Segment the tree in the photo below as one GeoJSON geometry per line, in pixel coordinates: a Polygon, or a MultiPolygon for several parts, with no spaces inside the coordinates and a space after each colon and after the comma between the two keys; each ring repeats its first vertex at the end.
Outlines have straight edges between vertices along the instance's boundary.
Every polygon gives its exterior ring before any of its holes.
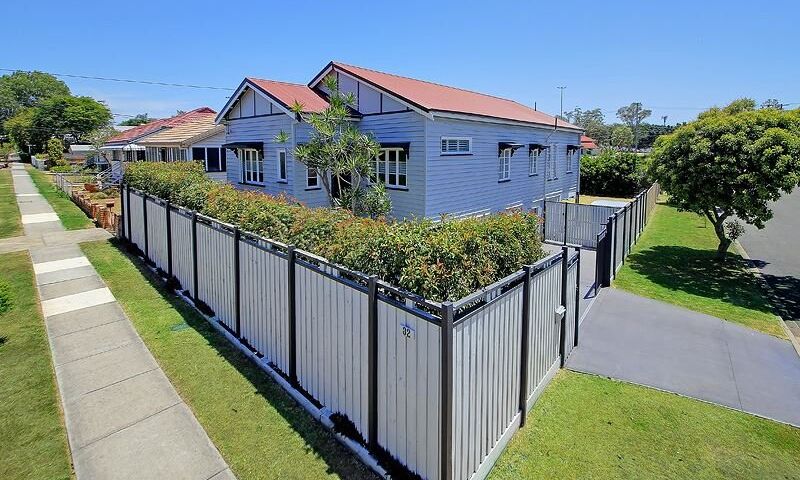
{"type": "Polygon", "coordinates": [[[670,125],[660,125],[648,123],[642,123],[640,126],[641,134],[639,142],[639,148],[642,149],[651,148],[659,136],[671,133],[677,127],[670,125]]]}
{"type": "Polygon", "coordinates": [[[783,110],[783,106],[780,102],[779,100],[772,98],[766,100],[761,104],[760,108],[765,109],[772,109],[783,110]]]}
{"type": "MultiPolygon", "coordinates": [[[[314,128],[310,139],[305,145],[298,145],[295,149],[295,157],[310,169],[315,170],[327,194],[331,206],[344,206],[349,204],[349,210],[358,214],[360,199],[364,196],[362,190],[373,173],[374,161],[380,151],[380,145],[371,135],[360,132],[349,119],[351,107],[356,104],[353,93],[341,93],[334,77],[325,77],[324,84],[329,92],[329,105],[323,112],[306,114],[302,104],[296,103],[291,109],[314,128]]],[[[282,132],[278,136],[277,141],[286,141],[287,135],[282,132]]],[[[379,204],[372,199],[371,204],[379,204]]]]}
{"type": "Polygon", "coordinates": [[[583,111],[580,107],[576,107],[575,109],[565,114],[569,122],[584,129],[586,135],[601,143],[608,143],[608,128],[605,124],[604,116],[602,112],[599,108],[583,111]]]}
{"type": "Polygon", "coordinates": [[[5,121],[15,116],[20,110],[37,106],[42,101],[52,97],[70,95],[70,90],[64,82],[51,75],[40,72],[26,72],[18,71],[8,75],[0,76],[0,129],[5,121]]]}
{"type": "Polygon", "coordinates": [[[101,149],[110,138],[118,133],[113,127],[106,125],[107,126],[102,126],[84,135],[83,140],[87,142],[91,145],[91,150],[87,154],[87,159],[91,157],[101,157],[106,160],[110,165],[110,159],[108,156],[108,151],[101,149]]]}
{"type": "Polygon", "coordinates": [[[102,126],[109,124],[112,118],[110,110],[103,104],[89,97],[60,96],[45,100],[35,107],[31,137],[34,144],[41,145],[50,137],[62,137],[69,134],[77,140],[90,132],[102,126]]]}
{"type": "Polygon", "coordinates": [[[619,108],[617,112],[617,117],[630,127],[634,135],[633,142],[634,149],[639,147],[640,127],[641,122],[652,114],[652,111],[648,109],[644,109],[640,102],[634,102],[627,106],[619,108]]]}
{"type": "Polygon", "coordinates": [[[732,241],[725,229],[726,220],[735,217],[760,229],[773,216],[768,202],[778,200],[783,193],[788,193],[800,183],[800,112],[769,109],[756,110],[753,100],[741,99],[722,109],[714,108],[699,115],[698,120],[679,127],[671,134],[660,137],[656,142],[652,156],[650,174],[668,193],[679,209],[704,215],[712,223],[719,242],[717,252],[718,258],[723,259],[732,241]]]}
{"type": "Polygon", "coordinates": [[[62,141],[56,138],[52,138],[47,141],[47,145],[46,151],[48,155],[48,167],[66,165],[67,163],[64,158],[64,145],[62,141]]]}
{"type": "Polygon", "coordinates": [[[34,108],[28,107],[17,111],[15,115],[4,122],[3,127],[7,133],[11,141],[21,149],[26,150],[32,143],[33,124],[35,112],[34,108]]]}
{"type": "Polygon", "coordinates": [[[153,120],[148,116],[148,113],[142,113],[123,121],[118,124],[121,126],[136,126],[148,123],[153,120]]]}
{"type": "Polygon", "coordinates": [[[610,140],[612,147],[628,149],[634,144],[634,135],[630,128],[626,125],[615,125],[612,129],[610,140]]]}

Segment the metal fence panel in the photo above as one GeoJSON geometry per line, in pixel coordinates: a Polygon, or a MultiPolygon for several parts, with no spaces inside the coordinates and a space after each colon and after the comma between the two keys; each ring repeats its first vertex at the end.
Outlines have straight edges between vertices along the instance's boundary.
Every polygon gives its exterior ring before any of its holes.
{"type": "Polygon", "coordinates": [[[232,233],[213,223],[197,222],[197,235],[198,297],[214,311],[217,318],[232,332],[235,328],[235,317],[236,305],[235,294],[234,249],[232,233]]]}
{"type": "Polygon", "coordinates": [[[144,251],[144,238],[143,207],[142,196],[132,191],[130,193],[130,205],[126,205],[130,216],[130,241],[137,246],[140,250],[144,251]]]}
{"type": "MultiPolygon", "coordinates": [[[[574,347],[574,341],[576,332],[575,321],[576,310],[581,306],[576,301],[576,297],[575,292],[578,285],[578,280],[577,276],[578,270],[578,263],[575,259],[576,253],[569,262],[573,262],[568,266],[567,279],[567,294],[565,343],[565,358],[568,357],[574,347]]],[[[577,312],[579,318],[581,312],[577,312]]]]}
{"type": "Polygon", "coordinates": [[[148,196],[145,205],[147,212],[148,255],[148,258],[159,268],[164,271],[168,270],[167,232],[166,223],[166,208],[162,201],[148,196]]]}
{"type": "Polygon", "coordinates": [[[565,242],[564,237],[564,214],[566,202],[545,201],[545,211],[544,234],[545,240],[563,244],[565,242]]]}
{"type": "Polygon", "coordinates": [[[560,326],[555,317],[555,310],[560,305],[562,269],[562,263],[558,262],[537,273],[531,278],[530,299],[530,323],[528,343],[528,398],[532,396],[538,387],[546,381],[548,372],[559,359],[559,346],[560,326]]]}
{"type": "Polygon", "coordinates": [[[288,371],[289,356],[288,293],[288,261],[285,255],[276,251],[271,251],[250,240],[241,240],[240,245],[241,337],[249,343],[252,348],[263,355],[284,372],[288,371]]]}
{"type": "MultiPolygon", "coordinates": [[[[182,209],[172,207],[171,215],[172,233],[171,241],[172,245],[173,277],[177,279],[180,284],[182,289],[189,291],[193,288],[193,280],[194,276],[193,267],[193,262],[191,220],[191,213],[182,209]]],[[[192,296],[196,292],[191,292],[192,296]]]]}
{"type": "Polygon", "coordinates": [[[563,243],[566,235],[566,243],[595,249],[597,245],[596,237],[599,232],[604,229],[609,216],[618,209],[614,207],[593,205],[587,205],[547,201],[545,212],[545,240],[563,243]],[[568,224],[565,230],[565,219],[568,224]]]}
{"type": "Polygon", "coordinates": [[[467,479],[478,469],[517,415],[520,383],[520,341],[522,318],[522,285],[518,285],[456,324],[454,328],[454,354],[453,358],[454,380],[453,424],[454,428],[453,436],[454,478],[467,479]]]}
{"type": "Polygon", "coordinates": [[[364,438],[368,435],[367,405],[368,369],[367,347],[368,341],[368,294],[315,268],[298,261],[296,268],[297,376],[302,386],[314,397],[333,411],[342,413],[350,419],[364,438]]]}
{"type": "Polygon", "coordinates": [[[420,317],[395,304],[383,300],[378,302],[377,314],[378,332],[377,392],[378,402],[378,443],[394,457],[402,460],[410,470],[425,478],[440,479],[441,411],[441,331],[439,326],[420,317]]]}

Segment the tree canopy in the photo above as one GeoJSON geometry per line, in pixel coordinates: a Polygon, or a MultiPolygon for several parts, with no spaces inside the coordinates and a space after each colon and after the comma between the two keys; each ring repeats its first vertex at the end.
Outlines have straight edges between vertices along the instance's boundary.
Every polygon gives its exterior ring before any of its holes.
{"type": "Polygon", "coordinates": [[[652,114],[651,110],[643,108],[642,102],[634,102],[629,105],[619,108],[617,112],[617,117],[630,127],[633,133],[633,144],[634,148],[639,148],[640,128],[641,123],[652,114]]]}
{"type": "Polygon", "coordinates": [[[726,222],[734,217],[761,229],[772,216],[769,202],[778,200],[782,194],[791,192],[800,182],[800,111],[783,111],[775,109],[755,109],[755,102],[749,99],[740,99],[723,108],[713,108],[701,114],[697,120],[679,127],[671,134],[660,137],[656,142],[653,152],[650,174],[668,193],[679,209],[695,212],[706,217],[713,225],[719,239],[718,256],[724,257],[732,241],[726,233],[726,222]]]}
{"type": "Polygon", "coordinates": [[[148,123],[152,120],[147,113],[141,113],[134,116],[119,123],[119,125],[124,126],[136,126],[148,123]]]}
{"type": "Polygon", "coordinates": [[[51,75],[40,72],[26,72],[18,71],[8,75],[0,76],[0,123],[12,117],[21,109],[35,106],[43,100],[56,96],[70,95],[70,90],[64,82],[51,75]]]}

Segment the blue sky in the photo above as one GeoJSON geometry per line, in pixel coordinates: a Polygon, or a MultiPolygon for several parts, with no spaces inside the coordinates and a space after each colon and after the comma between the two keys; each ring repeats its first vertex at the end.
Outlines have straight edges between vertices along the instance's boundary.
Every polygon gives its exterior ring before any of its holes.
{"type": "MultiPolygon", "coordinates": [[[[18,69],[235,88],[245,75],[306,84],[330,59],[510,98],[554,114],[559,111],[558,85],[566,85],[564,109],[600,107],[611,121],[618,107],[639,100],[654,111],[650,121],[659,122],[667,114],[669,123],[693,119],[701,109],[746,95],[760,101],[771,97],[800,105],[800,34],[797,30],[800,2],[701,1],[527,2],[490,1],[314,2],[155,2],[140,0],[133,2],[5,2],[4,46],[0,51],[0,68],[18,69]]],[[[116,114],[148,113],[152,116],[165,116],[206,104],[220,110],[227,96],[227,91],[154,86],[63,78],[74,92],[105,100],[116,114]]]]}

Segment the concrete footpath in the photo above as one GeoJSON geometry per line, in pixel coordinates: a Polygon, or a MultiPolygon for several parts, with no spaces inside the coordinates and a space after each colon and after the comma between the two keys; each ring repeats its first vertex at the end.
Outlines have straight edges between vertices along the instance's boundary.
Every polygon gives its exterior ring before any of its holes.
{"type": "Polygon", "coordinates": [[[234,478],[229,468],[191,411],[179,396],[135,330],[111,292],[72,238],[82,239],[88,235],[67,235],[57,216],[46,200],[41,196],[22,165],[14,164],[11,173],[27,239],[17,238],[13,245],[29,249],[32,261],[60,394],[75,472],[78,479],[175,479],[218,480],[234,478]]]}
{"type": "Polygon", "coordinates": [[[719,404],[800,427],[800,360],[790,342],[730,322],[613,288],[602,290],[581,326],[580,343],[568,360],[567,367],[573,370],[601,375],[656,388],[719,404]]]}

